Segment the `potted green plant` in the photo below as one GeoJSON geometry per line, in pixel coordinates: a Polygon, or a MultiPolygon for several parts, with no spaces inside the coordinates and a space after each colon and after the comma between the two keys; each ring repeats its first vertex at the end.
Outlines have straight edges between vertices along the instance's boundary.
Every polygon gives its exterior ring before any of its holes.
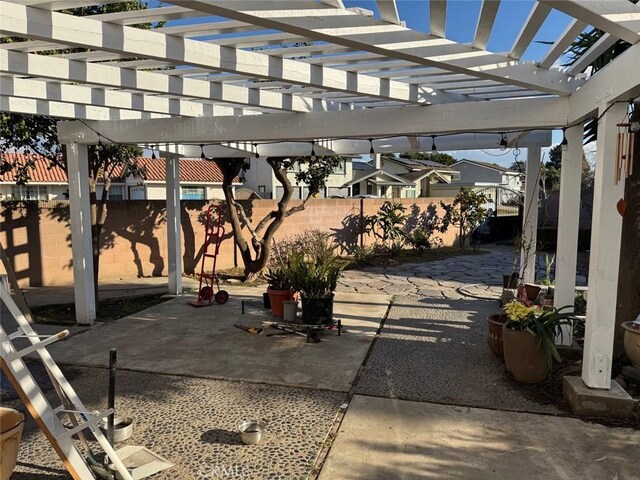
{"type": "Polygon", "coordinates": [[[560,326],[565,325],[570,325],[575,318],[573,311],[573,306],[566,306],[559,309],[552,308],[544,309],[537,306],[527,306],[517,300],[505,305],[504,310],[508,317],[503,327],[503,343],[505,363],[507,369],[514,377],[518,381],[525,383],[537,383],[543,381],[547,376],[553,364],[553,360],[562,361],[555,345],[555,338],[562,334],[560,326]]]}
{"type": "Polygon", "coordinates": [[[295,252],[291,257],[287,272],[293,288],[300,293],[302,304],[302,317],[303,323],[317,325],[333,323],[333,310],[334,294],[340,274],[344,267],[336,256],[317,257],[308,260],[303,252],[295,252]]]}
{"type": "Polygon", "coordinates": [[[276,269],[271,269],[265,274],[265,278],[269,284],[267,291],[271,308],[272,314],[278,316],[283,316],[284,308],[282,302],[292,300],[293,296],[293,292],[290,280],[284,268],[274,268],[276,269]]]}

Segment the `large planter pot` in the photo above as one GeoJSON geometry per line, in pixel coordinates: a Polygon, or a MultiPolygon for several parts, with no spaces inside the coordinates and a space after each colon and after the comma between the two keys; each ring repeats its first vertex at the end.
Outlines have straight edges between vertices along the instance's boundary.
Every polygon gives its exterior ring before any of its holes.
{"type": "Polygon", "coordinates": [[[526,331],[513,330],[504,325],[503,328],[503,344],[505,364],[507,369],[514,377],[518,381],[524,383],[537,383],[542,381],[549,375],[549,369],[547,365],[543,347],[539,343],[540,338],[526,331]]]}
{"type": "Polygon", "coordinates": [[[488,335],[487,340],[490,350],[497,356],[502,358],[504,354],[503,349],[503,326],[508,318],[506,314],[493,314],[488,316],[488,335]]]}
{"type": "Polygon", "coordinates": [[[10,408],[0,407],[0,480],[8,480],[16,465],[24,423],[24,416],[19,412],[10,408]]]}
{"type": "Polygon", "coordinates": [[[292,300],[293,295],[291,290],[279,290],[268,288],[267,291],[269,295],[269,299],[271,307],[272,315],[283,317],[283,302],[292,300]]]}
{"type": "Polygon", "coordinates": [[[625,331],[624,336],[624,346],[625,352],[634,367],[640,369],[640,330],[631,328],[631,322],[625,322],[621,324],[625,331]]]}
{"type": "Polygon", "coordinates": [[[530,284],[528,283],[526,284],[525,285],[525,290],[528,300],[533,302],[537,299],[542,289],[542,287],[538,285],[534,284],[530,284]]]}
{"type": "Polygon", "coordinates": [[[302,297],[302,318],[304,323],[310,325],[322,325],[331,324],[333,321],[333,311],[334,293],[330,297],[320,298],[310,298],[302,297]]]}
{"type": "Polygon", "coordinates": [[[503,288],[506,289],[515,289],[517,288],[518,280],[518,275],[517,273],[513,273],[508,275],[503,275],[503,288]]]}

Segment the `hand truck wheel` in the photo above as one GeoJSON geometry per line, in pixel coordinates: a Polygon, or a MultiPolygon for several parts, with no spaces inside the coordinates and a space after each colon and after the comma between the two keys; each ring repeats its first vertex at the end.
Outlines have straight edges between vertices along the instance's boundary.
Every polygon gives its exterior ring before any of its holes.
{"type": "Polygon", "coordinates": [[[206,286],[202,287],[199,293],[199,296],[201,300],[209,301],[213,298],[214,294],[213,288],[210,286],[206,286]]]}
{"type": "Polygon", "coordinates": [[[215,302],[218,304],[224,304],[228,301],[229,297],[229,293],[225,290],[221,290],[215,294],[215,302]]]}

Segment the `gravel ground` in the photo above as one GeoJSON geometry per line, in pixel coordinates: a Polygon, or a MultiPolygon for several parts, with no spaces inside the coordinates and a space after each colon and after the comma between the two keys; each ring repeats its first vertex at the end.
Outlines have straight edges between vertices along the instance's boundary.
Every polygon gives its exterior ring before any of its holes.
{"type": "MultiPolygon", "coordinates": [[[[178,479],[182,480],[230,478],[255,479],[305,479],[314,465],[319,450],[344,400],[344,394],[327,391],[281,387],[132,372],[119,371],[117,381],[116,414],[134,417],[136,421],[134,435],[126,444],[145,446],[175,463],[175,467],[153,476],[154,480],[178,479]],[[247,446],[241,443],[236,432],[237,422],[249,418],[261,418],[268,422],[266,438],[258,446],[247,446]]],[[[70,478],[50,445],[27,413],[27,419],[18,466],[11,480],[60,480],[70,478]]],[[[107,370],[94,368],[64,367],[63,371],[89,409],[106,409],[107,370]]],[[[1,404],[26,412],[18,399],[5,387],[1,404]]]]}
{"type": "Polygon", "coordinates": [[[560,413],[559,408],[523,396],[521,390],[508,376],[501,361],[492,355],[486,343],[487,333],[486,316],[499,310],[495,302],[463,298],[450,291],[449,298],[404,296],[396,297],[381,334],[376,343],[357,388],[357,393],[382,397],[509,410],[548,413],[560,413]]]}

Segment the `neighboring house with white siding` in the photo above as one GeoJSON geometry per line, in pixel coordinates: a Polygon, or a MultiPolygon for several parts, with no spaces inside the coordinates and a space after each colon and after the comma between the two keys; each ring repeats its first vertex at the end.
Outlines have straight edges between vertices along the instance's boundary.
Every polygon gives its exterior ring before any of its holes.
{"type": "Polygon", "coordinates": [[[443,183],[448,184],[457,176],[458,172],[444,165],[426,160],[411,160],[388,155],[381,155],[377,154],[370,162],[354,162],[354,173],[351,185],[353,195],[372,195],[381,197],[408,198],[426,197],[431,196],[431,185],[443,183]]]}
{"type": "MultiPolygon", "coordinates": [[[[67,175],[62,168],[55,166],[50,168],[50,163],[45,157],[33,156],[34,168],[29,171],[30,179],[26,186],[16,185],[13,172],[10,171],[0,176],[0,200],[68,200],[68,190],[67,175]]],[[[164,158],[156,159],[138,157],[135,162],[144,169],[143,179],[126,176],[125,168],[120,168],[113,174],[108,200],[114,201],[125,200],[166,200],[166,164],[164,158]]],[[[208,200],[224,198],[222,187],[223,175],[215,163],[198,159],[180,159],[181,199],[208,200]]],[[[12,163],[16,162],[25,163],[28,159],[26,154],[3,154],[2,159],[12,163]]],[[[98,183],[97,190],[98,198],[102,193],[103,183],[98,183]]],[[[241,185],[238,180],[235,186],[241,185]]]]}
{"type": "Polygon", "coordinates": [[[453,167],[459,172],[459,178],[452,180],[451,185],[437,185],[433,190],[438,192],[438,196],[446,196],[455,195],[461,187],[469,188],[475,191],[484,193],[491,200],[499,200],[495,197],[499,197],[500,203],[505,203],[510,201],[522,191],[524,187],[524,177],[521,173],[513,171],[497,164],[465,159],[457,161],[453,167]]]}
{"type": "MultiPolygon", "coordinates": [[[[264,158],[249,158],[250,167],[244,174],[244,180],[243,188],[247,188],[255,192],[263,199],[278,199],[282,198],[283,192],[283,188],[274,173],[271,167],[264,158]]],[[[351,193],[350,188],[345,185],[351,179],[353,174],[352,161],[351,157],[342,157],[342,162],[329,176],[326,182],[326,186],[318,195],[319,198],[340,197],[349,197],[351,193]]],[[[300,167],[296,162],[293,167],[287,174],[289,179],[294,188],[292,199],[304,199],[308,194],[308,187],[302,183],[296,184],[295,175],[299,168],[306,168],[305,164],[300,167]]]]}

